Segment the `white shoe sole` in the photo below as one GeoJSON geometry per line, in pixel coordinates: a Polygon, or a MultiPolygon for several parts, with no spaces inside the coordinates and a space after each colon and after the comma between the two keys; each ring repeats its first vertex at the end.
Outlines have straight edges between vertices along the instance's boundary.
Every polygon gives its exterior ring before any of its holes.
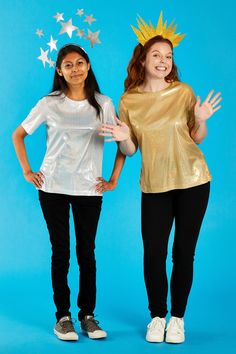
{"type": "Polygon", "coordinates": [[[176,344],[180,344],[184,342],[185,340],[185,338],[179,339],[170,338],[166,337],[165,342],[167,343],[176,344]]]}
{"type": "Polygon", "coordinates": [[[100,331],[90,332],[84,331],[84,333],[86,333],[90,339],[103,339],[107,337],[107,333],[104,331],[100,331]]]}
{"type": "Polygon", "coordinates": [[[62,334],[55,329],[54,328],[54,333],[57,337],[58,339],[66,341],[78,341],[79,339],[79,337],[77,333],[75,332],[70,332],[66,334],[62,334]]]}
{"type": "Polygon", "coordinates": [[[153,343],[160,343],[164,342],[164,336],[162,337],[157,338],[156,336],[156,338],[148,336],[146,336],[146,341],[153,343]]]}

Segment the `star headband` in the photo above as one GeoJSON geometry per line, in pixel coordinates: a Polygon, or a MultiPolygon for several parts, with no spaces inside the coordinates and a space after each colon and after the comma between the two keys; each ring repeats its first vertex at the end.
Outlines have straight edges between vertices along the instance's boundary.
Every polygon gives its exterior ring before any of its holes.
{"type": "Polygon", "coordinates": [[[88,55],[88,54],[83,47],[75,43],[70,43],[66,44],[60,48],[60,50],[65,48],[69,46],[75,46],[81,49],[82,49],[82,51],[88,55]]]}
{"type": "Polygon", "coordinates": [[[167,39],[172,43],[173,47],[176,47],[183,38],[184,38],[185,34],[175,33],[177,27],[178,26],[174,25],[174,19],[171,23],[167,28],[167,22],[166,20],[163,24],[163,16],[162,11],[161,11],[158,22],[156,27],[155,29],[151,21],[149,26],[140,16],[137,20],[139,29],[138,29],[133,26],[131,26],[137,37],[139,43],[143,45],[144,45],[152,38],[158,35],[162,36],[163,38],[167,39]]]}

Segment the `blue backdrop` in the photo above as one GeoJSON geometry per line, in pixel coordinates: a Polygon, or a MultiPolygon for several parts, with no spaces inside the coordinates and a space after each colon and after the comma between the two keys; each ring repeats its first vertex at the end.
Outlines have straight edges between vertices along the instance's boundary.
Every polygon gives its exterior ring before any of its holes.
{"type": "MultiPolygon", "coordinates": [[[[152,353],[159,349],[164,353],[200,353],[235,352],[235,245],[235,115],[233,110],[235,74],[234,18],[235,6],[233,0],[226,0],[222,3],[211,0],[187,1],[142,0],[109,2],[104,0],[96,1],[8,0],[1,3],[1,54],[0,58],[1,160],[0,186],[1,190],[1,248],[0,267],[1,271],[0,312],[0,352],[17,354],[97,352],[152,353]],[[12,146],[11,135],[40,97],[48,93],[51,87],[54,70],[37,59],[40,54],[40,48],[47,50],[51,35],[56,39],[58,48],[66,43],[73,42],[81,44],[88,52],[103,93],[111,97],[117,107],[123,88],[127,65],[136,42],[136,38],[129,25],[136,25],[137,14],[156,24],[161,8],[168,22],[175,18],[180,32],[188,34],[175,51],[175,60],[180,70],[181,80],[190,84],[197,95],[204,97],[212,88],[223,93],[223,107],[208,123],[209,135],[201,146],[213,176],[210,202],[199,240],[195,263],[195,277],[186,315],[187,342],[180,346],[171,346],[164,343],[157,346],[144,342],[145,327],[149,320],[142,270],[142,249],[140,229],[140,196],[139,185],[140,155],[127,159],[118,187],[113,193],[105,194],[97,238],[98,294],[96,313],[110,336],[104,342],[93,342],[82,336],[78,343],[63,343],[53,337],[54,314],[50,278],[50,247],[46,228],[39,205],[36,190],[24,180],[12,146]],[[71,39],[66,34],[58,35],[62,25],[53,18],[57,12],[64,13],[64,23],[70,19],[80,29],[99,33],[100,43],[91,48],[89,41],[76,35],[75,30],[71,39]],[[91,13],[96,20],[90,25],[84,21],[91,13]],[[41,28],[44,34],[41,38],[34,33],[41,28]],[[84,9],[84,16],[76,15],[77,9],[84,9]]],[[[26,139],[31,165],[36,171],[39,167],[45,150],[46,131],[41,127],[33,136],[26,139]]],[[[76,299],[78,271],[75,258],[73,224],[71,230],[71,259],[70,282],[72,293],[72,313],[76,317],[76,299]]],[[[103,176],[109,178],[116,149],[115,143],[105,145],[103,176]]],[[[54,60],[56,52],[47,53],[54,60]]],[[[168,271],[170,272],[171,256],[168,260],[168,271]]]]}

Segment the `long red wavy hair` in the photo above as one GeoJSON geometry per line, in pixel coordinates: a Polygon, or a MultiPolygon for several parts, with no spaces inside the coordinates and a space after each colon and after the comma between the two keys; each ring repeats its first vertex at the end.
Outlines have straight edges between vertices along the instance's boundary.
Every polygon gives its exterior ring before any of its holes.
{"type": "MultiPolygon", "coordinates": [[[[163,43],[167,43],[170,47],[173,52],[173,46],[171,42],[167,39],[163,38],[163,37],[159,35],[152,38],[144,45],[138,44],[135,48],[127,69],[128,75],[124,83],[125,91],[127,91],[142,84],[145,78],[145,71],[144,67],[142,63],[145,60],[147,53],[153,44],[160,42],[163,43]]],[[[179,79],[177,66],[175,64],[173,59],[172,69],[169,75],[165,78],[166,82],[180,81],[179,79]]]]}

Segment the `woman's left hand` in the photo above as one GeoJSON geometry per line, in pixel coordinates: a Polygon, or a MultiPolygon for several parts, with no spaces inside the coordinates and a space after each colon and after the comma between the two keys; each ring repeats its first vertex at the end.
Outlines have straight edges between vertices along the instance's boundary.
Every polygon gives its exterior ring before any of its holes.
{"type": "Polygon", "coordinates": [[[197,97],[197,101],[195,106],[194,108],[194,112],[196,120],[199,123],[204,122],[208,119],[217,111],[222,107],[218,105],[221,100],[222,100],[221,93],[219,92],[215,95],[213,97],[214,90],[211,90],[203,103],[201,105],[201,100],[199,96],[197,97]]]}
{"type": "Polygon", "coordinates": [[[117,182],[116,182],[112,180],[108,181],[104,180],[104,178],[102,177],[97,177],[99,178],[95,178],[100,182],[96,185],[96,192],[103,193],[109,191],[111,191],[115,189],[117,185],[117,182]]]}

